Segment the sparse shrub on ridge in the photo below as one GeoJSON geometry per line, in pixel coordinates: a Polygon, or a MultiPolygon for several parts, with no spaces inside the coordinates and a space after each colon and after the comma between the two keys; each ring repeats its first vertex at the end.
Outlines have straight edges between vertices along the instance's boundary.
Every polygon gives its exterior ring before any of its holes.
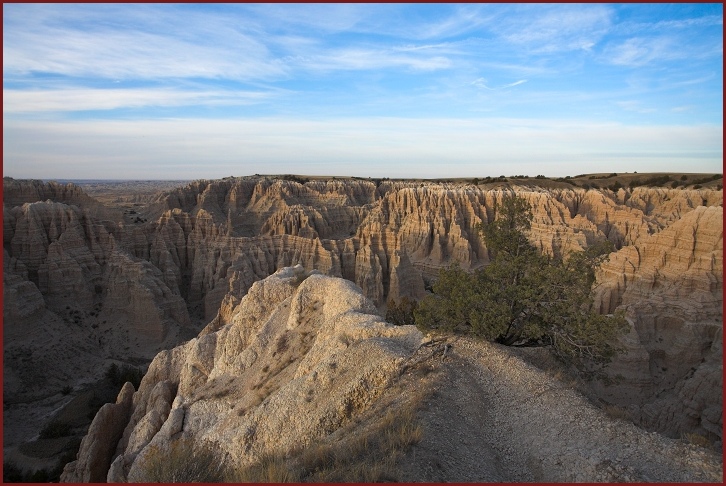
{"type": "Polygon", "coordinates": [[[411,325],[415,324],[414,312],[417,306],[417,301],[408,298],[408,297],[404,297],[398,301],[391,299],[388,301],[386,315],[385,317],[386,321],[396,325],[411,325]]]}
{"type": "Polygon", "coordinates": [[[289,181],[295,182],[300,184],[303,185],[308,182],[310,182],[310,179],[294,175],[288,175],[290,174],[286,175],[282,175],[280,178],[284,180],[289,181]]]}
{"type": "Polygon", "coordinates": [[[44,427],[40,432],[40,439],[50,439],[54,438],[65,437],[71,435],[71,428],[70,424],[61,421],[53,420],[44,427]]]}
{"type": "Polygon", "coordinates": [[[631,415],[625,408],[615,405],[610,404],[603,407],[603,411],[611,418],[618,420],[632,421],[631,415]]]}
{"type": "Polygon", "coordinates": [[[710,440],[706,437],[700,434],[696,433],[681,433],[681,438],[684,442],[700,447],[708,449],[714,447],[710,440]]]}
{"type": "MultiPolygon", "coordinates": [[[[635,179],[629,182],[629,187],[632,189],[639,186],[658,187],[662,186],[667,183],[672,181],[669,175],[664,175],[662,176],[656,176],[643,180],[635,179]]],[[[671,187],[676,187],[675,185],[671,187]]],[[[675,181],[677,185],[677,181],[675,181]]]]}
{"type": "Polygon", "coordinates": [[[623,186],[622,185],[619,181],[615,181],[614,183],[607,187],[614,192],[616,192],[620,190],[623,186]]]}
{"type": "Polygon", "coordinates": [[[594,268],[606,259],[613,246],[607,241],[591,246],[583,251],[569,254],[566,259],[549,257],[540,253],[528,240],[526,233],[530,228],[532,219],[531,207],[526,200],[515,196],[506,196],[497,211],[497,220],[479,227],[493,260],[487,267],[472,273],[466,272],[457,265],[440,270],[431,295],[420,301],[414,314],[416,325],[424,329],[439,329],[451,332],[469,333],[507,345],[549,345],[556,356],[593,376],[617,353],[614,339],[628,327],[622,315],[610,316],[599,315],[592,308],[591,288],[595,280],[594,268]]]}
{"type": "Polygon", "coordinates": [[[122,386],[127,382],[131,382],[134,388],[138,390],[141,381],[143,377],[143,371],[139,368],[124,364],[120,367],[117,363],[113,363],[106,369],[105,376],[114,386],[122,386]]]}

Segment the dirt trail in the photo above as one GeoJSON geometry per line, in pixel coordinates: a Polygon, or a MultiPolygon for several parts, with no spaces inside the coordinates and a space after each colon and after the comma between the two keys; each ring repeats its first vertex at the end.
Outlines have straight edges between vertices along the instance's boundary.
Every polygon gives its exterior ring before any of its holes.
{"type": "Polygon", "coordinates": [[[402,463],[400,476],[404,481],[425,482],[702,482],[720,482],[723,477],[722,458],[714,452],[643,430],[628,422],[610,418],[571,388],[521,360],[501,346],[465,338],[449,340],[451,347],[444,357],[435,355],[427,360],[438,372],[434,390],[419,415],[425,432],[422,441],[411,449],[402,463]]]}

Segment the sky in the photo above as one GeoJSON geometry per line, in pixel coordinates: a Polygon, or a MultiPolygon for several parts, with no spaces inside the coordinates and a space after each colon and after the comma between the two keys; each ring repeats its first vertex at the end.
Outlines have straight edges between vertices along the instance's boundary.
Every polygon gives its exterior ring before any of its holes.
{"type": "Polygon", "coordinates": [[[65,179],[209,179],[257,174],[287,174],[434,178],[540,174],[552,177],[601,172],[723,172],[723,4],[698,4],[3,4],[3,175],[16,178],[65,179]]]}

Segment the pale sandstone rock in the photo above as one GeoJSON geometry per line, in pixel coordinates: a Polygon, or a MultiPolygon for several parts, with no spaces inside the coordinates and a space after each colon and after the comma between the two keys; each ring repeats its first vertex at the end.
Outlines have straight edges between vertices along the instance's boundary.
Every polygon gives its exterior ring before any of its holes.
{"type": "Polygon", "coordinates": [[[627,311],[633,326],[633,332],[623,343],[627,352],[617,358],[609,368],[612,375],[620,375],[625,379],[616,387],[597,387],[598,393],[610,401],[628,406],[645,425],[673,436],[693,431],[721,438],[722,417],[714,411],[722,409],[722,348],[720,344],[723,326],[723,211],[721,206],[698,206],[663,230],[615,253],[599,270],[596,304],[602,312],[612,312],[619,307],[627,311]]]}
{"type": "Polygon", "coordinates": [[[87,434],[82,440],[76,461],[67,464],[61,476],[61,482],[104,482],[118,441],[122,434],[130,414],[134,389],[132,384],[127,382],[120,392],[115,404],[106,404],[99,410],[90,426],[87,434]]]}
{"type": "Polygon", "coordinates": [[[317,438],[331,433],[349,420],[352,415],[370,406],[392,378],[399,373],[403,359],[415,350],[421,342],[422,335],[412,326],[396,327],[382,321],[371,301],[351,282],[314,273],[310,274],[299,267],[298,271],[286,268],[253,285],[233,313],[230,323],[216,332],[206,334],[170,351],[162,352],[153,362],[133,400],[133,411],[108,480],[144,481],[143,464],[150,447],[167,447],[170,441],[183,438],[211,442],[224,451],[240,466],[251,463],[266,453],[305,444],[317,438]],[[177,388],[175,399],[166,392],[161,400],[158,390],[163,385],[166,391],[177,388]],[[166,414],[163,426],[158,422],[166,414]]]}
{"type": "Polygon", "coordinates": [[[54,181],[46,182],[39,180],[17,180],[7,177],[3,178],[3,199],[4,203],[10,206],[20,206],[26,203],[31,203],[39,201],[51,200],[64,203],[69,205],[73,204],[81,206],[86,206],[100,204],[89,196],[79,187],[71,183],[63,184],[54,181]]]}
{"type": "MultiPolygon", "coordinates": [[[[146,225],[126,226],[111,219],[100,222],[96,207],[73,188],[39,189],[36,182],[4,180],[4,242],[11,266],[4,270],[5,325],[19,341],[5,341],[6,350],[24,351],[30,345],[35,372],[14,358],[5,361],[6,394],[18,396],[24,389],[47,393],[72,380],[88,380],[102,371],[105,358],[139,352],[145,357],[192,334],[177,330],[209,322],[208,335],[230,324],[233,310],[254,283],[284,266],[298,265],[359,283],[379,307],[393,296],[418,296],[440,269],[458,260],[464,268],[476,269],[490,262],[488,252],[475,226],[494,220],[494,208],[505,192],[480,187],[427,183],[352,181],[314,181],[304,184],[261,177],[199,181],[157,196],[146,225]],[[85,316],[74,328],[64,313],[69,296],[85,316]],[[133,334],[125,334],[126,322],[155,340],[135,343],[133,334]],[[102,309],[96,317],[90,316],[89,303],[102,309]],[[71,370],[78,356],[83,360],[82,370],[71,370]],[[37,201],[56,198],[68,204],[37,201]]],[[[683,332],[676,352],[665,350],[667,361],[684,359],[690,364],[700,352],[707,361],[721,351],[708,351],[714,326],[721,326],[722,246],[716,245],[723,225],[712,210],[722,205],[722,191],[637,188],[631,191],[513,188],[533,204],[533,243],[548,253],[562,255],[607,237],[620,249],[603,268],[597,304],[607,313],[624,304],[637,328],[632,338],[645,340],[630,347],[624,360],[635,394],[672,384],[682,394],[690,392],[684,381],[670,376],[683,367],[666,365],[668,378],[650,376],[652,354],[657,362],[663,347],[656,342],[662,333],[683,332]],[[679,230],[678,223],[690,217],[698,219],[697,228],[685,223],[679,230]]],[[[702,409],[700,431],[714,429],[714,401],[680,409],[702,409]]],[[[698,369],[688,384],[703,394],[697,380],[711,383],[698,369]]]]}

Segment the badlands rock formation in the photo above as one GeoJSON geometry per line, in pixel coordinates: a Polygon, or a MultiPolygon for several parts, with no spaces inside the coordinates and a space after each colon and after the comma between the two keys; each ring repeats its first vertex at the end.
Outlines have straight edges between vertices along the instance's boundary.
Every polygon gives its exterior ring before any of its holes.
{"type": "Polygon", "coordinates": [[[99,364],[110,358],[125,360],[137,358],[150,359],[158,351],[174,345],[185,334],[192,336],[187,308],[177,289],[166,287],[161,271],[148,262],[134,258],[118,246],[114,235],[123,234],[123,229],[114,223],[97,221],[85,210],[55,201],[29,203],[4,209],[4,310],[5,366],[4,399],[8,402],[37,399],[57,392],[63,385],[97,378],[99,364]]]}
{"type": "MultiPolygon", "coordinates": [[[[391,182],[373,183],[362,181],[297,184],[284,181],[231,179],[192,185],[159,197],[155,206],[161,227],[159,233],[187,237],[187,248],[196,248],[186,261],[193,269],[185,269],[179,256],[165,251],[179,246],[159,242],[151,261],[171,275],[191,274],[189,302],[198,302],[209,320],[225,299],[244,293],[251,283],[283,265],[296,263],[356,282],[375,303],[382,306],[388,298],[420,297],[438,269],[456,261],[466,268],[476,268],[489,262],[486,246],[477,235],[476,224],[489,222],[504,191],[457,185],[391,182]]],[[[545,252],[559,256],[607,238],[620,250],[600,274],[599,303],[601,312],[611,312],[624,304],[636,329],[625,344],[631,351],[612,367],[613,374],[625,376],[625,389],[616,392],[600,386],[601,398],[631,407],[633,415],[649,426],[675,436],[688,431],[708,434],[720,441],[720,385],[720,334],[722,315],[722,191],[639,188],[610,191],[526,188],[514,189],[533,204],[534,218],[531,240],[545,252]],[[681,348],[695,351],[685,360],[674,349],[667,350],[668,358],[660,356],[675,338],[681,348]],[[675,388],[683,390],[664,407],[664,394],[675,388]],[[688,395],[693,388],[701,390],[695,404],[688,395]],[[657,333],[642,330],[660,320],[657,333]],[[676,383],[694,378],[686,389],[676,383]],[[700,362],[711,355],[713,362],[700,362]],[[663,359],[680,365],[668,366],[663,359]]]]}
{"type": "MultiPolygon", "coordinates": [[[[291,268],[284,268],[265,280],[255,283],[232,313],[231,322],[216,332],[204,335],[156,356],[133,399],[130,417],[118,445],[108,476],[109,481],[145,482],[144,460],[152,446],[167,447],[172,440],[209,441],[234,460],[236,468],[252,464],[266,454],[292,449],[334,432],[354,415],[367,408],[400,372],[402,363],[420,344],[422,336],[414,326],[395,327],[381,320],[375,307],[351,282],[316,274],[307,277],[302,269],[297,277],[291,268]]],[[[79,460],[68,465],[62,479],[71,483],[98,480],[87,461],[95,457],[99,443],[110,443],[118,424],[94,427],[106,417],[102,409],[78,454],[79,460]]],[[[112,451],[106,448],[106,463],[110,464],[112,451]]],[[[120,396],[118,407],[126,399],[120,396]]]]}
{"type": "Polygon", "coordinates": [[[343,448],[341,433],[345,426],[345,439],[362,433],[361,417],[397,382],[399,402],[424,383],[433,390],[417,419],[423,431],[422,440],[398,466],[395,480],[535,481],[714,481],[723,473],[718,455],[646,432],[624,422],[610,419],[582,397],[541,371],[533,369],[501,347],[465,339],[446,344],[448,356],[436,357],[423,346],[421,333],[412,326],[396,327],[382,321],[371,303],[351,281],[314,274],[306,277],[301,269],[285,268],[253,286],[232,313],[230,324],[156,356],[133,399],[127,383],[116,404],[108,404],[98,413],[76,459],[65,467],[62,482],[103,481],[101,464],[106,464],[108,482],[148,482],[166,453],[180,443],[206,444],[232,471],[256,464],[271,454],[294,456],[301,448],[326,441],[336,449],[343,448]],[[425,365],[425,377],[409,377],[416,363],[425,365]]]}
{"type": "Polygon", "coordinates": [[[60,202],[71,205],[84,206],[95,205],[99,204],[94,199],[90,197],[79,187],[71,183],[67,184],[60,184],[54,181],[45,183],[38,180],[16,180],[6,177],[3,181],[3,203],[11,207],[33,202],[49,200],[60,202]]]}
{"type": "Polygon", "coordinates": [[[719,206],[700,206],[689,212],[659,233],[654,234],[616,252],[601,268],[596,298],[602,312],[606,313],[623,308],[635,326],[624,342],[627,351],[611,365],[611,374],[624,376],[624,380],[619,387],[600,387],[599,393],[610,401],[627,407],[645,425],[673,436],[690,431],[721,438],[722,431],[722,389],[723,383],[722,352],[723,312],[723,208],[719,206]]]}
{"type": "MultiPolygon", "coordinates": [[[[600,398],[626,407],[643,424],[676,437],[685,432],[696,432],[720,441],[722,296],[722,190],[652,188],[585,190],[580,188],[502,187],[423,182],[348,180],[315,180],[304,184],[268,177],[247,177],[195,182],[160,194],[129,219],[101,205],[72,185],[4,179],[4,262],[5,389],[6,415],[30,416],[16,407],[35,399],[53,400],[48,411],[62,405],[61,389],[68,385],[78,388],[100,378],[110,361],[147,362],[156,354],[198,334],[211,334],[231,323],[236,309],[253,284],[292,264],[356,283],[380,310],[391,299],[423,297],[438,269],[457,261],[465,268],[475,269],[488,264],[489,254],[475,227],[494,219],[496,205],[506,191],[514,191],[531,202],[535,218],[530,239],[549,254],[562,255],[607,238],[617,249],[598,274],[597,302],[602,313],[624,308],[634,328],[625,341],[628,352],[612,366],[612,373],[624,376],[619,387],[597,387],[600,398]]],[[[30,420],[5,420],[6,444],[33,438],[50,416],[41,414],[30,420]]]]}
{"type": "Polygon", "coordinates": [[[99,380],[111,363],[148,363],[158,351],[171,347],[195,335],[200,327],[192,325],[186,305],[177,288],[166,287],[161,271],[149,262],[134,257],[117,242],[133,238],[134,227],[124,226],[120,217],[115,220],[103,219],[105,215],[122,213],[102,208],[74,187],[36,181],[16,181],[5,179],[3,243],[3,302],[4,362],[3,383],[5,452],[37,438],[39,433],[65,405],[99,380]],[[50,200],[45,197],[56,197],[59,201],[50,200]],[[37,197],[42,200],[28,202],[37,197]]]}

